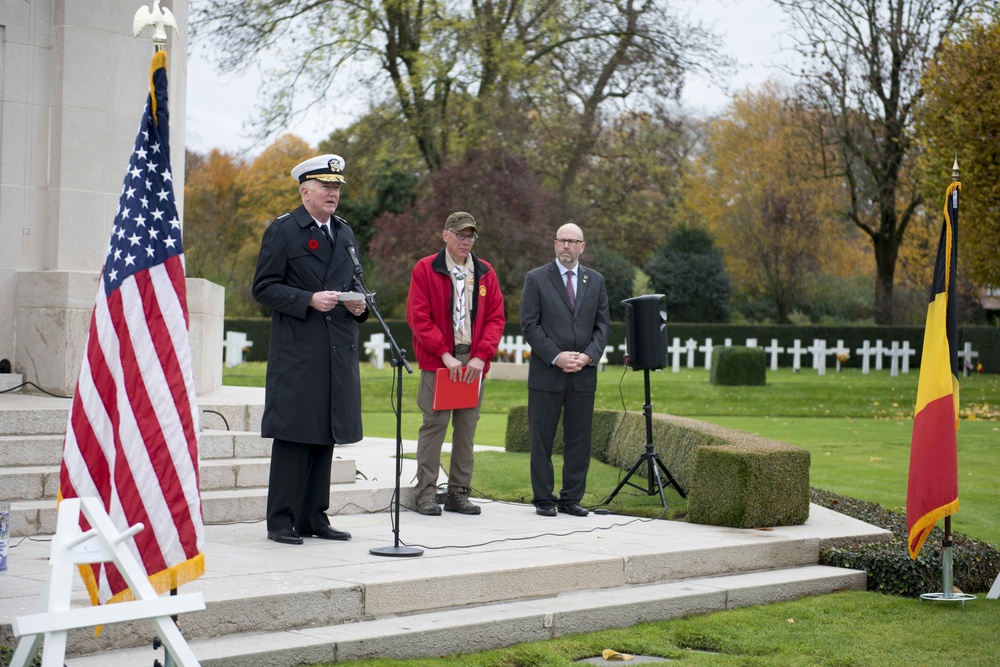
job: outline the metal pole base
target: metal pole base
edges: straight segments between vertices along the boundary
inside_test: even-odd
[[[415,547],[399,546],[387,546],[383,547],[370,548],[369,552],[374,555],[396,557],[413,557],[423,555],[423,550]]]
[[[928,593],[920,595],[920,600],[926,600],[940,602],[961,602],[963,607],[965,602],[977,599],[976,595],[960,593],[946,594],[948,593],[935,592],[937,593]]]

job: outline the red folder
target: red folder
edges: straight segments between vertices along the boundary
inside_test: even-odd
[[[432,409],[436,411],[472,408],[478,405],[482,376],[481,374],[477,382],[469,383],[463,380],[451,381],[449,370],[446,368],[436,369]]]

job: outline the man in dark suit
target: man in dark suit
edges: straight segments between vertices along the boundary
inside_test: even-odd
[[[361,404],[357,322],[365,321],[368,315],[364,299],[341,300],[342,293],[361,290],[351,255],[355,252],[356,239],[348,223],[334,215],[343,182],[344,160],[337,155],[323,155],[301,162],[290,173],[299,184],[302,206],[277,217],[264,232],[252,287],[255,300],[273,310],[261,435],[273,438],[266,513],[268,539],[285,544],[303,544],[303,535],[332,540],[349,540],[351,534],[332,528],[327,514],[334,443],[352,443],[362,440]]]
[[[558,228],[555,241],[556,260],[526,273],[521,302],[521,327],[525,340],[531,347],[528,382],[528,416],[531,445],[530,471],[536,512],[544,516],[556,516],[557,510],[575,516],[587,516],[588,510],[581,506],[590,459],[593,411],[597,380],[597,363],[602,356],[610,333],[609,305],[603,275],[581,265],[578,260],[585,248],[583,232],[577,225],[570,223]],[[558,498],[554,494],[554,477],[552,459],[553,442],[561,412],[564,432],[562,486]]]

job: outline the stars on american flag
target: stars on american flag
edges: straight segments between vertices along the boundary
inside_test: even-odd
[[[108,294],[118,288],[125,279],[183,252],[180,221],[177,213],[168,158],[163,151],[157,128],[147,103],[143,114],[141,130],[138,134],[123,184],[104,267],[105,286]]]

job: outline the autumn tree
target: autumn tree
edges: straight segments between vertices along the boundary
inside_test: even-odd
[[[578,200],[586,203],[587,218],[585,228],[589,244],[593,242],[624,257],[636,266],[644,265],[678,222],[677,204],[685,172],[702,139],[692,119],[675,119],[664,113],[628,113],[614,119],[595,146],[579,179]]]
[[[917,113],[917,135],[923,150],[921,162],[927,206],[935,230],[939,230],[943,214],[943,193],[950,180],[950,169],[957,154],[963,186],[961,193],[960,271],[981,286],[1000,286],[1000,182],[1000,9],[994,8],[990,21],[972,21],[962,26],[953,39],[945,44],[937,63],[929,67],[923,78],[927,93]]]
[[[921,191],[909,176],[915,151],[912,132],[914,108],[925,94],[921,76],[926,64],[933,61],[958,22],[986,5],[980,0],[776,0],[795,26],[796,49],[808,60],[800,76],[805,99],[821,113],[817,127],[831,176],[839,177],[846,183],[848,199],[843,214],[871,240],[876,266],[875,322],[888,325],[894,322],[894,280],[898,255],[914,213],[924,199]]]
[[[296,181],[291,178],[291,170],[301,162],[316,155],[316,149],[298,136],[287,134],[278,138],[260,152],[240,173],[237,180],[242,194],[238,208],[233,214],[253,221],[257,232],[255,242],[259,243],[265,225],[282,213],[292,210],[302,204]]]
[[[376,232],[369,244],[369,256],[375,267],[372,278],[379,291],[381,303],[393,304],[391,313],[401,316],[411,269],[419,258],[439,251],[444,245],[441,235],[446,217],[457,210],[466,210],[476,218],[480,237],[472,251],[494,266],[505,299],[508,318],[517,317],[524,276],[528,270],[555,258],[552,240],[567,211],[558,204],[557,198],[543,187],[541,178],[516,157],[495,151],[487,153],[470,153],[464,162],[441,170],[431,176],[425,186],[426,194],[400,214],[385,213],[373,222]]]
[[[812,150],[812,137],[808,129],[810,113],[797,102],[792,92],[772,82],[756,90],[738,94],[722,116],[707,125],[704,148],[684,189],[684,207],[695,212],[695,220],[705,220],[726,255],[728,272],[745,304],[761,301],[769,305],[766,311],[781,322],[787,322],[791,313],[805,305],[811,280],[825,274],[845,276],[856,272],[861,254],[835,218],[840,187],[834,180],[823,178],[822,164]]]
[[[375,228],[369,223],[384,212],[400,213],[417,197],[417,185],[426,171],[415,142],[390,105],[380,105],[362,116],[345,128],[336,130],[319,144],[319,151],[342,155],[347,162],[347,185],[343,188],[338,214],[352,226],[361,249],[365,250]]]
[[[238,181],[240,173],[246,166],[238,157],[213,149],[208,155],[201,155],[188,151],[186,155],[183,232],[187,275],[206,279],[226,287],[226,314],[235,316],[255,314],[255,308],[238,287],[246,271],[245,245],[256,229],[253,219],[237,215],[244,193]]]

